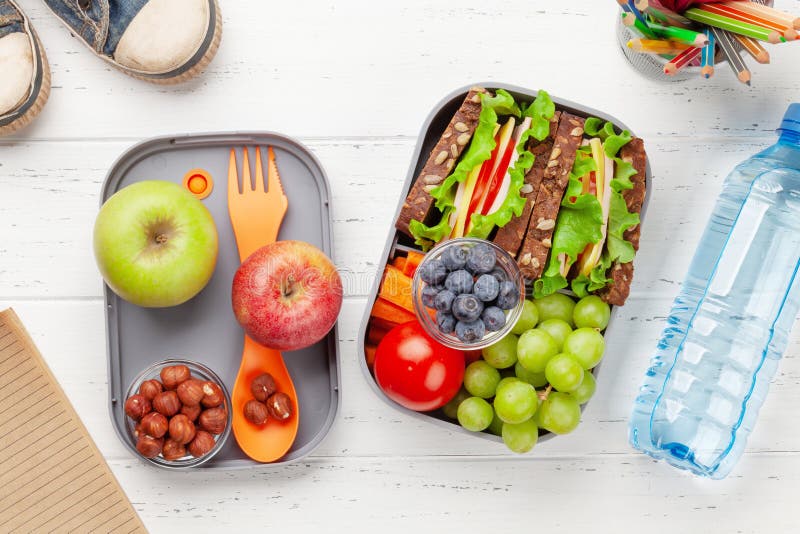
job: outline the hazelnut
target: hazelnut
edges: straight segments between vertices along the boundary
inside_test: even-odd
[[[161,453],[164,441],[163,439],[155,438],[149,435],[143,435],[137,440],[136,447],[137,451],[145,458],[152,458]]]
[[[212,382],[208,381],[204,383],[203,388],[204,396],[201,402],[204,407],[211,408],[221,405],[224,401],[224,395],[220,386]]]
[[[250,386],[253,396],[257,401],[264,402],[273,394],[277,391],[276,384],[272,375],[268,373],[265,373],[258,376],[252,381]]]
[[[161,370],[160,375],[164,387],[168,390],[173,390],[177,388],[179,384],[187,380],[191,377],[189,368],[184,365],[167,366]]]
[[[199,427],[213,434],[221,434],[225,429],[227,422],[227,411],[221,407],[206,409],[200,415],[198,421]]]
[[[156,412],[150,412],[142,418],[140,425],[144,434],[157,438],[163,437],[166,433],[168,429],[168,420],[163,414]]]
[[[269,411],[270,416],[277,420],[282,421],[288,419],[293,414],[293,408],[291,400],[287,394],[279,392],[272,395],[268,400],[266,404]]]
[[[136,394],[127,399],[124,406],[125,413],[131,418],[138,421],[138,420],[151,411],[151,403],[147,398],[140,394]]]
[[[169,431],[169,437],[176,442],[182,445],[189,443],[194,437],[196,432],[194,423],[185,415],[179,414],[171,418],[168,425]]]
[[[138,441],[139,438],[143,435],[145,435],[144,431],[142,430],[142,426],[141,422],[138,422],[135,427],[134,430],[134,438]]]
[[[150,401],[159,393],[163,392],[163,386],[159,381],[154,379],[150,379],[145,381],[140,385],[139,392],[143,396]]]
[[[244,417],[250,422],[257,425],[262,425],[267,422],[269,413],[267,407],[263,403],[253,399],[250,399],[244,406]]]
[[[212,435],[204,430],[198,430],[194,438],[187,447],[191,455],[195,457],[200,457],[212,450],[216,443]]]
[[[164,441],[164,444],[162,450],[162,456],[167,460],[172,461],[177,460],[187,455],[186,447],[182,444],[169,438]]]
[[[198,380],[190,379],[178,385],[176,392],[180,400],[184,406],[197,406],[203,398],[205,394],[203,390],[203,382]]]
[[[199,404],[192,406],[183,405],[181,409],[180,413],[185,415],[192,421],[196,421],[202,410],[202,408]]]
[[[181,408],[181,404],[176,392],[170,390],[157,394],[152,401],[152,405],[154,410],[168,417],[172,416],[179,412]]]

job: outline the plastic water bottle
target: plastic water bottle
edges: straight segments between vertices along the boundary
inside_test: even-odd
[[[800,305],[800,103],[789,106],[780,127],[778,143],[740,164],[727,178],[673,308],[634,407],[628,435],[633,446],[650,455],[691,472],[717,479],[726,477],[742,454],[785,346]]]

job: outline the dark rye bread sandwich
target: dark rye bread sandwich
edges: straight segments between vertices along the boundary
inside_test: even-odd
[[[535,280],[541,277],[552,245],[552,239],[563,196],[569,181],[569,175],[576,157],[576,152],[583,138],[584,119],[568,113],[563,113],[559,122],[552,150],[548,156],[542,181],[538,189],[528,227],[517,262],[526,279]]]
[[[549,157],[552,151],[561,113],[560,111],[556,111],[550,123],[549,135],[542,142],[534,138],[529,140],[528,149],[534,157],[533,165],[525,175],[525,184],[520,192],[526,201],[520,216],[512,218],[504,227],[498,229],[492,241],[515,259],[527,232],[529,222],[535,201],[546,170]]]
[[[481,103],[480,94],[486,93],[485,89],[477,87],[470,90],[431,152],[422,170],[412,186],[395,224],[396,228],[409,236],[409,222],[415,220],[423,222],[427,221],[435,200],[430,195],[430,191],[442,182],[453,169],[457,160],[471,139],[477,127],[481,109]]]
[[[646,158],[642,139],[634,138],[620,150],[621,159],[631,164],[637,173],[630,177],[633,187],[622,192],[628,211],[632,213],[641,213],[646,193]],[[607,303],[620,306],[624,304],[629,295],[631,283],[633,278],[634,268],[632,260],[623,264],[616,260],[612,265],[609,275],[613,281],[597,293]],[[624,239],[631,243],[634,250],[638,252],[641,230],[640,223],[625,230]]]
[[[593,117],[585,118],[557,108],[544,90],[532,101],[517,101],[507,91],[472,88],[432,150],[400,210],[395,227],[424,251],[448,239],[463,237],[490,239],[514,257],[537,297],[568,288],[580,297],[594,292],[612,304],[621,305],[629,293],[633,270],[632,261],[639,244],[639,217],[645,194],[646,157],[643,143],[612,124]]]

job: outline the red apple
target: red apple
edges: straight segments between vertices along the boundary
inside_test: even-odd
[[[234,276],[232,292],[232,306],[237,320],[252,339],[268,347],[285,351],[298,350],[309,346],[321,340],[335,324],[341,307],[343,294],[341,279],[334,264],[320,249],[301,241],[278,241],[257,250],[242,263]]]

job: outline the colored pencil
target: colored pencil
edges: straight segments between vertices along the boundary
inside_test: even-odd
[[[648,27],[661,38],[682,42],[697,47],[705,47],[708,43],[708,38],[702,33],[687,29],[673,26],[665,26],[651,22]]]
[[[707,79],[714,75],[715,53],[715,39],[714,34],[708,26],[704,31],[709,41],[708,45],[702,48],[701,61],[701,74]]]
[[[683,43],[678,43],[670,41],[642,39],[633,39],[627,42],[628,49],[629,48],[636,52],[659,54],[679,54],[688,48],[690,48],[690,46]]]
[[[688,65],[695,59],[701,55],[702,48],[696,47],[690,47],[679,54],[665,65],[664,69],[664,73],[668,75],[672,75],[676,74],[678,70]]]
[[[734,36],[741,45],[743,49],[747,52],[758,62],[762,64],[766,64],[770,63],[770,56],[768,52],[757,40],[741,35],[735,34]]]
[[[624,25],[635,30],[644,37],[651,39],[658,39],[659,37],[650,29],[649,25],[644,24],[632,13],[626,12],[622,14],[622,20]]]
[[[715,39],[719,46],[721,52],[727,61],[733,71],[741,82],[750,85],[751,74],[744,61],[738,53],[728,33],[721,29],[716,27],[712,27]]]
[[[721,5],[734,7],[742,11],[753,14],[774,22],[781,23],[800,31],[800,18],[785,12],[780,11],[765,5],[761,2],[726,1],[721,3]]]
[[[780,33],[776,31],[744,22],[721,15],[696,8],[690,8],[684,12],[684,15],[691,20],[717,28],[740,34],[757,39],[774,43],[778,43],[784,39]]]
[[[657,0],[635,0],[635,6],[642,12],[647,14],[655,20],[674,26],[689,28],[693,24],[687,18],[666,8]]]
[[[628,6],[631,13],[635,15],[635,16],[643,25],[647,26],[648,22],[645,17],[643,13],[636,7],[634,0],[628,0]]]
[[[789,41],[797,39],[798,35],[798,31],[786,24],[774,22],[753,14],[747,13],[735,7],[712,4],[703,4],[699,9],[735,19],[747,23],[778,31]]]

